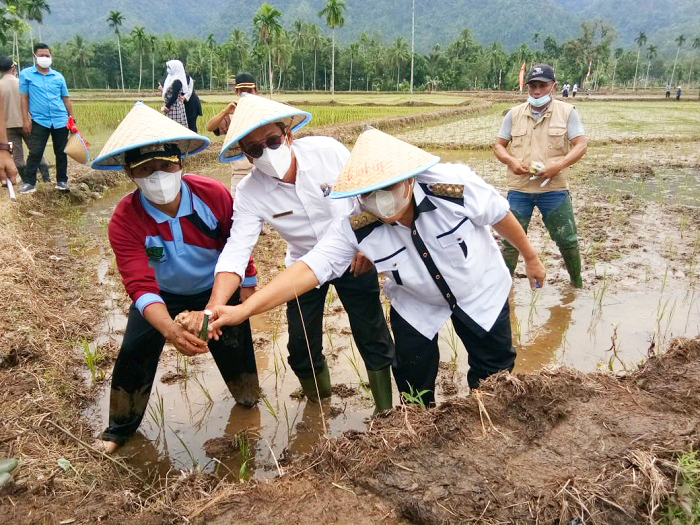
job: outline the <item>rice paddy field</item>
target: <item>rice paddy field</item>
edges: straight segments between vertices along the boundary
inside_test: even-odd
[[[14,204],[0,199],[0,259],[5,269],[0,284],[8,295],[0,315],[0,412],[0,456],[21,458],[13,483],[0,490],[0,514],[13,523],[303,523],[314,521],[345,523],[597,523],[686,525],[700,522],[700,462],[696,454],[700,430],[700,102],[576,99],[576,104],[590,140],[587,155],[571,169],[571,187],[583,262],[584,289],[572,289],[558,252],[536,211],[528,234],[548,269],[547,285],[533,293],[518,266],[511,295],[511,325],[517,356],[515,375],[497,377],[476,394],[466,389],[467,353],[448,322],[439,335],[441,360],[437,386],[438,408],[430,410],[400,406],[384,417],[374,418],[364,370],[339,299],[331,292],[325,309],[324,346],[334,386],[332,399],[318,406],[299,397],[297,380],[286,364],[286,321],[281,307],[252,320],[262,400],[253,410],[236,405],[209,356],[187,359],[166,347],[140,432],[111,459],[98,454],[90,444],[106,424],[110,375],[125,325],[128,305],[106,238],[106,225],[116,204],[132,186],[120,173],[106,176],[70,162],[69,171],[74,192],[66,198],[39,184],[37,193]],[[404,95],[338,95],[333,105],[327,96],[283,94],[278,97],[314,114],[310,130],[342,138],[350,148],[357,125],[379,118],[386,131],[440,156],[444,162],[464,162],[505,195],[505,168],[489,151],[506,110],[520,101],[461,95],[420,95],[411,106]],[[96,153],[134,101],[74,93],[79,126]],[[274,231],[266,228],[254,253],[263,284],[279,272],[286,247]],[[193,158],[186,169],[229,183],[229,167],[216,162],[219,146],[215,142],[208,152]],[[204,122],[228,101],[228,95],[204,95]]]

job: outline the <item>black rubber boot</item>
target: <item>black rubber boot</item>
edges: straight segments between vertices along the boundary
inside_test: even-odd
[[[576,226],[571,199],[568,195],[560,207],[550,213],[543,221],[552,239],[557,245],[563,258],[565,265],[570,276],[571,285],[577,288],[582,288],[581,265]]]
[[[511,276],[513,275],[518,262],[519,254],[518,250],[506,240],[502,239],[501,253]],[[525,232],[527,232],[531,216],[526,217],[513,212],[513,214],[520,224]]]
[[[370,388],[375,402],[375,414],[394,408],[393,407],[392,388],[390,366],[382,370],[374,371],[367,370]]]
[[[320,395],[321,399],[329,398],[331,395],[331,383],[329,371],[327,364],[324,362],[322,369],[316,373],[316,381],[313,376],[306,378],[299,378],[302,389],[309,401],[317,403]],[[317,391],[317,383],[318,385],[318,394]]]

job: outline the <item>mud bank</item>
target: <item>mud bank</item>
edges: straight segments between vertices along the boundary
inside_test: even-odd
[[[282,479],[268,483],[262,482],[215,496],[215,504],[192,513],[196,523],[372,523],[381,520],[387,523],[642,523],[654,518],[670,494],[676,473],[673,453],[695,447],[700,441],[700,339],[675,341],[666,355],[651,357],[640,370],[620,379],[604,373],[585,374],[564,368],[533,375],[502,375],[489,381],[479,395],[446,403],[433,410],[398,409],[374,422],[369,432],[326,441]]]

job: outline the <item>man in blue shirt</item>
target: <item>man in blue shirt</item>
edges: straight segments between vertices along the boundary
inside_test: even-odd
[[[69,134],[67,126],[69,116],[72,116],[72,108],[64,76],[51,68],[51,52],[47,44],[37,43],[34,47],[36,65],[22,70],[20,76],[19,90],[21,97],[24,133],[30,134],[29,145],[29,152],[20,193],[31,193],[35,192],[36,173],[49,137],[51,135],[56,161],[56,190],[69,191],[67,175],[67,157],[64,151]]]

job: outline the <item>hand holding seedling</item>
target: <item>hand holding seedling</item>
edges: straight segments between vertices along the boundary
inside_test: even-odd
[[[544,284],[546,276],[546,271],[538,256],[536,256],[529,259],[525,259],[525,272],[530,284],[531,289],[540,289]]]
[[[221,334],[221,327],[229,325],[238,325],[247,320],[249,318],[242,305],[233,306],[223,305],[212,307],[211,310],[212,314],[210,318],[209,329],[209,337],[218,340]]]
[[[537,172],[537,175],[543,179],[550,179],[560,174],[562,167],[558,162],[553,162]]]
[[[177,323],[173,323],[171,330],[164,334],[167,341],[174,345],[177,351],[186,356],[190,357],[199,354],[205,353],[209,351],[207,343],[201,340]]]
[[[178,314],[175,319],[175,322],[181,326],[190,333],[197,336],[201,333],[203,325],[204,315],[204,311],[187,311],[187,310]],[[206,341],[206,338],[202,339]]]

